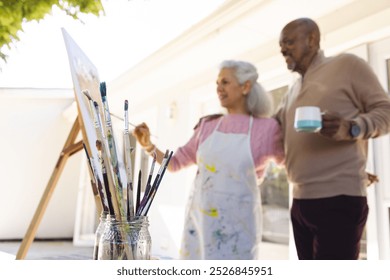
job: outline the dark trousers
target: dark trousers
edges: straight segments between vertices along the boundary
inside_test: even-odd
[[[314,199],[293,199],[291,211],[291,218],[295,243],[299,259],[304,260],[354,260],[358,259],[360,250],[360,242],[367,219],[368,213],[367,197],[362,197],[342,195],[328,198]]]

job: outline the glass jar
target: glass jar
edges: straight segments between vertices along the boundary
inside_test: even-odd
[[[139,216],[135,217],[131,220],[129,220],[125,217],[120,217],[109,215],[107,217],[105,229],[100,239],[98,253],[98,260],[150,260],[151,254],[151,237],[148,229],[149,225],[148,218],[147,216]]]
[[[94,250],[93,253],[93,260],[97,260],[98,258],[98,252],[99,244],[101,236],[103,233],[105,228],[108,212],[104,211],[102,211],[99,220],[99,224],[95,232]]]

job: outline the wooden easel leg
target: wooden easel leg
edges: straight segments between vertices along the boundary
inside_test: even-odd
[[[36,232],[41,221],[50,199],[53,193],[55,187],[65,166],[67,159],[73,154],[83,148],[82,141],[75,144],[73,144],[80,130],[80,126],[78,118],[76,118],[67,140],[61,153],[54,170],[44,192],[31,222],[17,253],[16,258],[17,260],[24,259],[30,246],[33,241],[35,237]]]

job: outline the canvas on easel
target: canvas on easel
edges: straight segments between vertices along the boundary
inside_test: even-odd
[[[94,128],[93,117],[91,113],[85,96],[83,94],[81,90],[88,89],[90,94],[99,105],[101,107],[101,101],[99,89],[99,85],[100,83],[97,69],[94,65],[81,49],[63,27],[62,31],[67,51],[74,88],[74,92],[77,105],[81,130],[84,141],[89,154],[95,161],[95,165],[99,174],[102,172],[98,160],[98,152],[96,146],[96,140],[98,139]]]

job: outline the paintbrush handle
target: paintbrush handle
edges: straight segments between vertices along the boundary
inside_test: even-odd
[[[173,152],[171,151],[168,156],[169,157],[164,157],[164,159],[162,165],[162,169],[161,169],[159,170],[159,174],[157,174],[152,188],[151,193],[148,199],[147,200],[146,204],[141,210],[139,215],[146,216],[150,208],[157,191],[164,175],[170,160],[172,156]],[[167,154],[168,150],[166,153]],[[160,170],[161,170],[161,174],[160,171]]]
[[[117,202],[117,200],[115,196],[115,192],[113,192],[113,185],[112,178],[110,174],[109,169],[107,172],[107,167],[105,163],[106,157],[103,151],[102,152],[101,161],[103,177],[104,184],[107,196],[107,198],[110,210],[110,214],[115,215],[120,215],[120,211],[119,206]]]
[[[118,215],[125,216],[126,212],[123,207],[123,197],[122,188],[119,181],[118,176],[119,171],[118,164],[112,164],[113,157],[110,153],[111,151],[109,142],[112,146],[113,135],[108,130],[107,136],[107,140],[104,133],[99,112],[99,108],[97,102],[94,102],[95,112],[95,128],[97,136],[100,140],[101,146],[101,151],[103,163],[105,167],[109,184],[109,187],[112,199],[112,203],[116,214]],[[115,155],[115,159],[117,158]]]
[[[124,216],[126,214],[123,210],[122,204],[120,204],[120,201],[116,192],[115,184],[114,173],[112,169],[114,167],[110,165],[109,156],[109,149],[108,144],[104,136],[104,132],[103,131],[99,112],[99,108],[97,102],[94,102],[95,112],[94,116],[95,122],[95,130],[99,140],[100,144],[101,156],[101,160],[102,170],[105,169],[106,173],[107,182],[105,182],[106,191],[108,189],[105,193],[110,193],[111,200],[113,209],[115,214]],[[99,147],[98,148],[99,151]]]
[[[111,194],[109,188],[109,184],[107,174],[105,168],[102,163],[102,170],[103,182],[103,186],[105,190],[108,207],[109,210],[108,210],[111,215],[115,215],[115,211],[113,206]]]
[[[148,196],[152,186],[151,186],[150,182],[147,184],[146,185],[144,196],[144,197],[147,196]],[[149,177],[150,179],[150,176]]]
[[[138,181],[137,187],[136,202],[136,211],[137,213],[140,206],[141,189],[141,182],[142,172],[143,171],[139,170]]]
[[[111,162],[114,171],[113,176],[114,174],[115,185],[117,189],[117,193],[122,192],[123,187],[121,178],[120,174],[118,157],[117,155],[117,151],[114,137],[113,133],[111,129],[107,129],[107,141],[109,149]]]
[[[83,147],[85,151],[90,171],[91,175],[91,183],[95,186],[98,191],[100,197],[103,210],[103,211],[107,212],[108,210],[108,206],[106,196],[103,189],[102,183],[98,175],[95,164],[94,163],[94,158],[89,156],[88,150],[87,149],[85,143],[83,143]]]
[[[146,184],[146,187],[144,196],[147,196],[150,190],[151,186],[151,182],[154,170],[154,168],[156,161],[156,155],[154,152],[153,159],[149,173],[148,178],[148,180]]]
[[[124,156],[125,165],[127,180],[127,214],[129,218],[134,216],[134,207],[133,194],[132,173],[131,151],[129,135],[130,134],[126,133],[124,135],[124,147],[125,151]]]
[[[117,206],[118,210],[117,214],[123,216],[125,216],[126,213],[123,207],[123,197],[122,188],[119,184],[117,173],[117,172],[114,171],[114,167],[110,162],[108,155],[105,152],[105,156],[104,161],[107,162],[106,168],[108,176],[110,183],[110,190],[115,202],[114,203],[114,207]],[[104,147],[108,144],[106,142],[104,146],[103,144],[104,150],[108,151],[107,150],[110,148],[106,147]]]
[[[137,211],[137,215],[141,216],[148,204],[150,208],[150,205],[152,200],[153,200],[156,190],[156,186],[160,176],[161,175],[157,174],[153,183],[153,185],[150,190],[148,194],[144,196],[140,204],[140,206],[138,210]]]
[[[105,82],[100,82],[100,91],[102,100],[103,108],[103,114],[105,123],[106,131],[106,136],[109,154],[109,158],[111,163],[113,179],[114,179],[114,185],[118,202],[122,215],[125,216],[127,211],[124,211],[123,187],[123,183],[121,179],[118,156],[112,125],[107,97],[106,84]]]
[[[96,167],[94,163],[94,160],[91,156],[91,164],[94,171],[95,177],[96,179],[98,192],[101,199],[102,205],[104,211],[107,212],[109,211],[109,207],[106,193],[102,184],[102,180],[97,174]]]
[[[109,111],[108,102],[104,98],[103,103],[105,121],[106,133],[106,137],[110,155],[110,160],[112,167],[113,171],[112,175],[114,180],[116,195],[118,199],[118,203],[120,204],[121,212],[124,216],[127,213],[124,211],[124,207],[123,188],[123,181],[122,183],[119,167],[119,163],[118,156],[113,130],[110,116]]]
[[[124,107],[126,107],[124,113],[124,123],[125,125],[124,130],[126,134],[127,132],[128,134],[129,130],[128,115],[127,106]]]
[[[173,151],[171,151],[168,156],[163,167],[159,181],[157,185],[157,189],[158,188],[164,175],[168,165],[169,165],[169,163],[173,154]]]
[[[133,194],[133,190],[132,192],[133,187],[132,182],[130,182],[128,183],[127,194],[127,213],[128,219],[132,219],[130,218],[134,217],[134,209]]]

